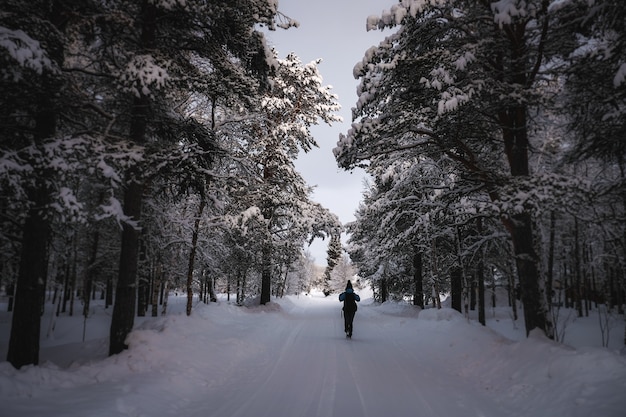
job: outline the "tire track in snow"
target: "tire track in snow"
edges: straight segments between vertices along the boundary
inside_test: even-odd
[[[282,314],[256,320],[245,329],[248,341],[260,347],[243,365],[249,369],[239,369],[225,386],[210,390],[207,400],[214,405],[195,417],[249,417],[377,417],[389,415],[399,415],[444,416],[472,415],[476,416],[501,417],[510,415],[462,378],[457,380],[446,365],[444,355],[424,337],[416,338],[414,332],[419,329],[413,318],[393,317],[382,313],[373,306],[361,305],[355,321],[355,333],[353,339],[346,339],[343,332],[343,320],[338,313],[337,305],[329,300],[322,303],[301,305]]]

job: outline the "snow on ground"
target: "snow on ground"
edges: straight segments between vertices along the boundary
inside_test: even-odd
[[[419,309],[403,303],[374,304],[363,291],[352,339],[345,339],[337,296],[325,298],[321,294],[277,299],[266,306],[238,307],[224,300],[210,305],[196,304],[191,317],[184,316],[185,298],[170,297],[170,313],[166,317],[138,319],[129,339],[130,349],[118,355],[107,358],[107,339],[111,310],[96,306],[86,325],[83,343],[83,317],[60,317],[50,334],[51,313],[43,316],[41,365],[16,370],[6,362],[0,362],[0,417],[74,417],[157,416],[248,417],[346,416],[355,417],[439,416],[454,417],[542,417],[622,417],[626,408],[626,357],[619,354],[624,319],[615,318],[611,348],[601,348],[601,332],[589,336],[598,323],[591,317],[569,322],[566,332],[577,348],[555,343],[536,333],[525,339],[521,322],[515,326],[506,307],[488,311],[488,329],[450,309]],[[5,359],[10,325],[10,315],[0,302],[0,355]]]

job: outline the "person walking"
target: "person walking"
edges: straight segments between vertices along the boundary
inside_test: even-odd
[[[353,328],[353,322],[357,309],[357,305],[356,303],[360,301],[359,295],[354,292],[351,282],[348,280],[345,291],[339,295],[339,301],[344,303],[342,310],[343,310],[344,320],[344,330],[348,338],[352,338]]]

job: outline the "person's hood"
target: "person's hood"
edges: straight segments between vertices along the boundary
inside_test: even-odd
[[[353,288],[347,288],[346,291],[348,293],[352,293],[354,292]]]

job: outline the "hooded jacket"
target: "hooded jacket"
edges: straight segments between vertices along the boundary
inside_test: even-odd
[[[349,282],[347,286],[345,291],[339,295],[339,301],[344,301],[343,311],[356,312],[358,308],[356,302],[360,301],[359,295],[355,293],[350,282]]]

